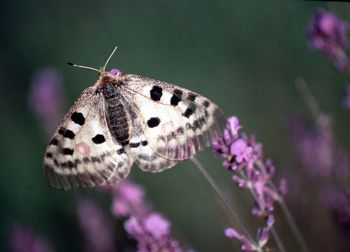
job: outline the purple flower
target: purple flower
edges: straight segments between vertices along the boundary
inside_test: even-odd
[[[321,51],[327,55],[334,63],[337,68],[341,71],[345,70],[349,67],[348,46],[346,35],[348,28],[348,23],[338,18],[336,15],[329,11],[323,10],[318,10],[311,19],[307,30],[307,34],[310,41],[312,47]]]
[[[342,190],[338,188],[329,188],[323,189],[320,193],[320,198],[323,205],[329,212],[336,227],[344,234],[349,235],[350,233],[350,190]]]
[[[291,135],[295,149],[302,164],[305,169],[303,170],[311,177],[319,177],[330,178],[335,175],[339,176],[343,176],[346,171],[347,156],[344,150],[338,145],[336,143],[333,135],[331,122],[329,118],[325,116],[320,117],[315,125],[311,125],[304,117],[296,113],[290,120],[289,125]]]
[[[77,211],[78,218],[85,240],[85,251],[90,252],[110,252],[115,251],[115,246],[113,236],[114,238],[112,227],[110,222],[107,218],[92,200],[82,200],[78,202]]]
[[[232,136],[236,136],[238,134],[239,128],[240,130],[242,126],[239,123],[239,121],[237,117],[233,116],[234,117],[229,117],[227,120],[227,128],[230,129]]]
[[[256,206],[260,207],[259,211],[255,210],[253,212],[257,215],[265,216],[270,214],[273,208],[272,205],[274,201],[279,200],[280,194],[271,185],[271,180],[275,173],[275,168],[270,160],[264,161],[263,162],[262,145],[256,142],[255,136],[248,137],[244,134],[238,134],[238,130],[241,128],[237,117],[231,117],[227,119],[227,127],[224,131],[222,139],[216,140],[213,144],[213,148],[215,152],[224,158],[223,166],[234,172],[232,179],[240,189],[250,189],[254,193],[257,204]]]
[[[244,235],[235,230],[234,228],[230,227],[225,229],[225,236],[229,238],[234,238],[240,241],[242,251],[263,251],[263,248],[266,244],[269,238],[270,231],[273,226],[274,222],[274,219],[272,215],[271,215],[266,218],[266,226],[257,230],[257,238],[256,236],[257,243],[255,243],[251,241]]]
[[[127,220],[124,225],[126,231],[136,239],[138,243],[137,247],[137,251],[142,252],[155,251],[167,251],[178,252],[182,251],[181,247],[180,247],[178,242],[170,237],[170,223],[162,216],[158,213],[151,213],[148,215],[141,219],[140,218],[132,217]]]
[[[124,180],[119,183],[108,186],[103,186],[102,188],[112,193],[113,200],[112,207],[112,211],[115,216],[127,218],[124,224],[124,227],[128,234],[134,238],[137,242],[137,251],[141,252],[152,251],[173,251],[177,252],[182,250],[178,242],[171,237],[170,229],[171,223],[160,214],[151,210],[149,206],[145,203],[144,196],[145,192],[140,186],[127,180]]]
[[[231,146],[230,151],[233,156],[235,156],[235,159],[237,163],[242,163],[243,161],[247,161],[246,162],[250,160],[252,155],[253,149],[252,147],[248,146],[248,144],[245,140],[241,139],[238,139],[238,140],[232,143]]]
[[[32,231],[25,227],[21,226],[17,226],[13,228],[13,229],[10,233],[9,245],[12,252],[50,252],[54,251],[52,249],[44,239],[34,234]]]
[[[225,229],[225,236],[229,238],[234,238],[240,241],[242,251],[257,251],[257,249],[256,245],[252,242],[245,236],[236,231],[234,228],[233,228],[230,227]]]
[[[240,137],[238,134],[233,136],[232,132],[237,132],[235,128],[231,128],[232,124],[228,123],[227,126],[228,128],[224,129],[223,136],[221,139],[216,139],[212,144],[214,151],[218,154],[224,157],[223,166],[230,170],[239,170],[243,167],[248,166],[246,167],[251,168],[254,162],[258,160],[262,155],[262,148],[261,144],[256,143],[254,136],[247,137],[243,133]],[[228,118],[228,122],[229,121],[236,117]],[[238,122],[238,118],[234,119]]]
[[[128,180],[124,180],[120,182],[110,185],[102,186],[101,189],[109,190],[112,194],[112,211],[115,216],[120,217],[127,217],[132,215],[137,216],[141,216],[145,215],[145,213],[149,211],[148,207],[144,201],[144,192],[143,188]]]
[[[28,99],[29,101],[29,105],[34,113],[38,118],[47,133],[47,134],[51,134],[63,116],[63,112],[62,108],[64,104],[64,100],[62,92],[62,78],[55,69],[51,68],[44,68],[36,72],[33,77]]]
[[[272,215],[274,208],[274,203],[281,200],[281,194],[272,183],[272,179],[275,174],[275,168],[270,160],[264,161],[262,145],[256,142],[255,136],[248,136],[238,132],[241,128],[238,118],[233,116],[227,119],[227,126],[224,130],[222,138],[218,139],[213,142],[213,149],[216,153],[224,158],[223,166],[234,173],[232,177],[235,184],[241,189],[248,189],[252,194],[254,198],[252,214],[258,217],[268,217],[268,219],[273,219]],[[242,245],[242,250],[249,251],[256,251],[266,244],[273,221],[269,220],[265,228],[258,229],[258,233],[257,242],[251,241],[245,236],[239,233],[232,228],[226,229],[225,234],[228,237],[232,237],[238,239]],[[284,192],[287,189],[283,188]]]
[[[156,213],[152,213],[144,220],[144,224],[145,228],[148,232],[153,234],[153,236],[157,237],[161,237],[165,235],[168,235],[170,231],[170,223],[163,217],[160,214]]]

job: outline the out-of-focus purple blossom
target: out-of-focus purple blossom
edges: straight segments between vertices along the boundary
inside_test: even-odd
[[[47,134],[51,134],[61,120],[63,115],[63,111],[64,99],[62,91],[62,79],[59,73],[55,69],[51,68],[44,68],[37,71],[33,76],[28,99],[30,107],[38,118],[40,122],[43,126]]]
[[[256,142],[255,136],[247,136],[238,132],[242,128],[237,117],[234,116],[227,119],[227,126],[224,130],[222,139],[216,139],[213,143],[213,149],[216,153],[224,158],[223,166],[234,173],[232,179],[237,186],[242,189],[248,189],[252,194],[254,198],[254,202],[252,210],[252,214],[259,217],[268,217],[269,220],[266,227],[258,230],[259,235],[256,243],[250,240],[233,229],[226,229],[225,235],[229,237],[233,237],[239,240],[242,244],[242,250],[249,251],[254,251],[258,249],[257,245],[263,247],[267,241],[269,232],[273,225],[272,216],[275,201],[281,201],[281,192],[273,185],[272,180],[275,174],[275,168],[270,160],[264,161],[262,145]],[[286,192],[286,187],[282,189]]]
[[[233,228],[231,227],[227,228],[226,228],[224,232],[226,237],[230,238],[234,238],[240,241],[242,251],[257,251],[257,246],[253,243],[245,236],[238,232]]]
[[[257,243],[254,243],[251,241],[244,235],[235,230],[234,228],[230,227],[225,229],[225,236],[229,238],[234,238],[240,241],[242,251],[263,251],[263,248],[266,244],[269,238],[270,231],[273,226],[274,222],[274,217],[271,215],[266,218],[266,226],[258,229],[256,237]]]
[[[348,83],[347,82],[346,88],[346,92],[345,96],[344,101],[343,103],[345,108],[350,109],[350,84]]]
[[[298,114],[296,114],[291,117],[289,124],[290,131],[295,148],[299,158],[304,168],[304,170],[310,177],[320,177],[329,178],[335,175],[340,175],[345,173],[347,161],[347,157],[341,147],[336,144],[331,127],[331,121],[323,116],[323,118],[319,119],[315,126],[308,123],[304,117]]]
[[[146,213],[150,211],[144,200],[144,192],[143,188],[128,180],[124,180],[120,182],[112,185],[102,186],[102,189],[112,192],[112,211],[115,216],[119,217],[138,216],[142,216],[146,214]]]
[[[278,189],[279,189],[280,195],[284,196],[287,195],[288,191],[288,183],[286,179],[284,178],[283,177],[280,181]]]
[[[144,221],[144,226],[145,228],[148,232],[153,234],[153,236],[157,237],[161,237],[165,235],[168,235],[170,231],[170,223],[163,217],[160,214],[156,213],[151,213]]]
[[[139,219],[135,217],[132,217],[127,220],[124,225],[125,229],[130,234],[137,240],[138,244],[137,251],[142,252],[153,252],[162,251],[181,252],[182,250],[177,241],[171,238],[170,233],[170,224],[164,217],[157,213],[151,213],[142,219]]]
[[[319,10],[312,16],[307,30],[307,34],[311,44],[314,48],[319,50],[326,54],[333,62],[334,60],[334,65],[341,71],[346,71],[349,67],[348,47],[348,43],[346,35],[348,28],[348,23],[340,19],[336,15],[329,11],[325,10]]]
[[[16,226],[11,230],[9,240],[10,250],[13,252],[53,252],[53,250],[49,245],[43,238],[36,235],[29,229],[25,227],[21,226]]]
[[[155,251],[171,251],[178,252],[183,251],[177,241],[171,237],[170,230],[171,223],[160,214],[151,210],[149,206],[145,203],[144,196],[145,192],[140,186],[127,180],[124,180],[119,183],[112,185],[102,187],[102,189],[111,193],[113,198],[112,209],[113,214],[119,217],[127,218],[124,224],[124,227],[128,234],[132,236],[137,242],[137,252]]]
[[[327,188],[322,190],[320,194],[320,199],[324,207],[329,210],[335,225],[341,232],[347,236],[350,234],[350,190],[341,190],[337,187],[338,188]]]
[[[85,239],[85,252],[110,252],[115,251],[114,237],[113,230],[111,223],[94,202],[90,200],[85,200],[78,201],[77,210],[77,214],[79,223]]]

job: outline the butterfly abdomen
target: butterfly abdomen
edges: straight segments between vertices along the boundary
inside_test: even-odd
[[[123,146],[127,145],[129,143],[130,131],[128,116],[120,97],[117,86],[116,88],[113,84],[108,84],[103,87],[103,93],[105,98],[106,106],[106,115],[110,131],[115,140]]]

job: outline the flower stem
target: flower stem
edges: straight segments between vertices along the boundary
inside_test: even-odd
[[[281,201],[278,201],[283,211],[287,221],[292,231],[292,232],[297,240],[302,252],[306,252],[310,251],[305,241],[302,236],[300,231],[293,218],[290,212],[283,199],[279,200]]]
[[[272,227],[271,230],[273,236],[277,246],[279,250],[278,251],[282,252],[286,252],[286,250],[278,234],[278,233],[274,227]],[[259,198],[251,187],[250,186],[249,190],[251,193],[256,202],[257,202],[262,209],[264,208],[264,206],[263,202],[260,201]]]
[[[271,232],[273,236],[275,241],[278,248],[278,251],[282,252],[286,252],[286,250],[276,230],[273,226],[271,229]]]
[[[295,82],[295,84],[300,93],[303,95],[303,98],[306,104],[310,111],[311,115],[316,123],[317,123],[319,124],[323,122],[321,120],[325,117],[321,110],[319,105],[317,101],[310,91],[310,89],[307,84],[303,78],[298,78]]]
[[[206,179],[211,186],[222,201],[224,204],[226,208],[232,215],[237,222],[245,233],[247,237],[248,237],[250,241],[255,243],[255,244],[257,248],[258,246],[252,236],[249,232],[241,219],[231,206],[221,190],[220,189],[214,180],[211,176],[198,160],[194,157],[191,157],[191,160],[198,169]]]

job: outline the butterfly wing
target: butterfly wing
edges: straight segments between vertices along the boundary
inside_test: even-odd
[[[49,183],[52,187],[61,188],[65,190],[76,187],[91,187],[108,183],[113,183],[122,179],[128,175],[132,162],[121,146],[114,141],[109,131],[105,116],[104,101],[102,94],[96,93],[94,87],[86,88],[65,117],[63,121],[54,134],[46,150],[44,161],[44,172]]]
[[[128,100],[140,119],[139,121],[150,147],[158,154],[163,157],[172,160],[184,160],[195,154],[200,150],[210,145],[212,140],[220,136],[224,125],[224,117],[218,106],[205,97],[186,89],[167,83],[135,75],[126,75],[125,80],[126,84],[124,88]]]
[[[130,139],[129,144],[126,149],[127,153],[131,156],[139,168],[147,172],[160,172],[166,169],[173,167],[177,162],[163,157],[156,153],[151,147],[146,137],[142,127],[140,123],[140,119],[135,111],[134,106],[130,102],[126,101],[124,102],[129,105],[126,106],[131,121],[132,131]]]

